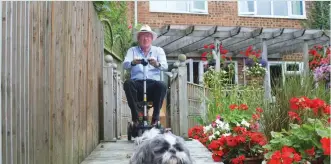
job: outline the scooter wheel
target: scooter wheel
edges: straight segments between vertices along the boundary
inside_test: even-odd
[[[128,141],[131,141],[132,139],[132,125],[129,121],[127,128],[127,133]]]

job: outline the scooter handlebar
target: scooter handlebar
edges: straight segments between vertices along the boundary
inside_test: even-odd
[[[142,59],[140,60],[142,65],[145,66],[149,65],[148,64],[148,62],[146,60]]]

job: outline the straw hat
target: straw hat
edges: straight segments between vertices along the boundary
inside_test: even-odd
[[[147,32],[152,34],[153,36],[153,41],[157,38],[157,34],[153,31],[151,30],[150,26],[147,25],[143,25],[138,32],[137,31],[136,37],[138,40],[139,33],[146,33]]]

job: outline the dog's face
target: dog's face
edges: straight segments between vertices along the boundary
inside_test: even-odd
[[[130,163],[133,164],[192,164],[192,160],[190,156],[189,150],[185,147],[183,139],[174,135],[170,133],[164,133],[166,134],[162,134],[158,135],[151,139],[145,141],[140,145],[139,146],[134,155],[131,159]]]
[[[150,146],[154,155],[154,162],[161,164],[186,164],[190,163],[189,153],[187,149],[184,146],[184,142],[181,142],[179,137],[169,134],[164,134],[163,136],[159,136],[155,138],[155,139],[151,141]]]

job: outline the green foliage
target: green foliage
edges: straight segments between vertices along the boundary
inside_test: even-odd
[[[228,65],[228,69],[226,72],[223,68],[219,73],[212,69],[208,70],[204,75],[204,82],[208,89],[207,97],[204,98],[207,104],[207,112],[205,117],[196,120],[200,123],[205,122],[203,123],[214,121],[217,115],[219,115],[226,121],[230,123],[239,123],[243,120],[249,120],[257,107],[261,107],[263,100],[263,90],[260,88],[256,88],[252,86],[246,86],[233,85],[231,77],[232,77],[234,73],[234,69],[232,65]],[[229,106],[233,104],[240,106],[241,104],[245,104],[250,108],[246,111],[234,110],[230,110]]]
[[[290,105],[289,100],[293,97],[300,97],[305,96],[309,98],[319,98],[325,101],[325,102],[329,102],[330,96],[330,92],[323,87],[315,88],[313,76],[310,74],[309,76],[301,80],[300,76],[287,76],[286,78],[285,85],[281,84],[275,87],[272,94],[275,96],[275,103],[264,103],[263,109],[265,109],[263,114],[261,118],[261,122],[262,128],[264,132],[268,139],[272,139],[270,133],[273,131],[281,131],[282,129],[289,130],[289,119],[288,112],[290,109]]]
[[[323,156],[323,150],[320,142],[321,138],[325,137],[329,137],[331,130],[326,123],[318,119],[311,119],[306,123],[301,125],[293,124],[289,123],[290,129],[285,131],[284,129],[280,132],[271,131],[272,138],[267,145],[263,146],[268,150],[268,153],[264,156],[268,159],[270,159],[272,154],[277,150],[281,150],[283,146],[293,147],[296,151],[301,153],[303,160],[311,161],[313,159]],[[306,153],[305,150],[313,148],[311,147],[315,147],[316,154],[313,158]]]
[[[95,9],[97,12],[100,19],[104,24],[104,31],[105,37],[104,35],[105,48],[110,51],[115,53],[120,56],[119,57],[123,59],[126,52],[131,45],[133,41],[132,36],[132,29],[129,28],[130,25],[127,20],[127,2],[123,1],[97,1],[93,2]]]
[[[330,5],[329,7],[330,1],[315,1],[317,2],[312,2],[313,4],[311,9],[308,15],[308,19],[302,22],[302,25],[307,28],[318,29],[322,29],[329,30],[330,28]]]

